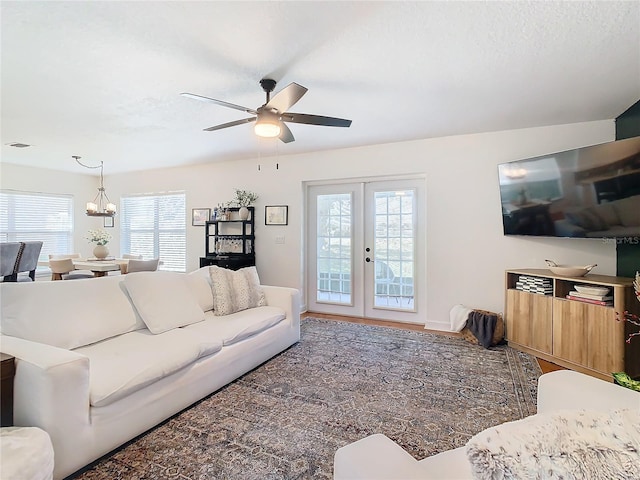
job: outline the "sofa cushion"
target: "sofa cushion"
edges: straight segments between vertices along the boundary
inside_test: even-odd
[[[619,218],[622,225],[627,227],[640,226],[640,214],[638,213],[640,210],[640,195],[630,197],[612,202],[612,204]]]
[[[154,272],[138,272],[127,274],[125,278],[125,285],[134,304],[142,319],[152,333],[157,334],[182,326],[204,320],[204,313],[194,295],[190,293],[184,273],[156,271]]]
[[[262,306],[266,304],[264,293],[261,287],[257,271],[255,267],[246,267],[235,271],[215,266],[210,266],[210,273],[212,286],[214,310],[215,315],[228,315],[232,313],[255,307]]]
[[[175,329],[159,334],[153,334],[146,329],[129,333],[74,350],[89,358],[90,372],[90,404],[97,407],[108,405],[192,363],[197,359],[220,351],[223,344],[219,341],[197,336],[181,329]]]
[[[605,230],[607,226],[606,222],[595,213],[587,208],[574,211],[565,211],[565,217],[569,222],[582,228],[588,231]]]
[[[102,278],[68,281],[16,283],[0,283],[1,332],[5,334],[66,349],[74,348],[92,343],[141,328],[124,286],[121,276],[107,276]]]
[[[203,311],[206,312],[213,309],[213,299],[211,281],[209,270],[209,266],[205,266],[188,274],[186,277],[188,287],[191,292],[196,298]]]
[[[551,413],[543,413],[487,429],[471,438],[467,444],[467,454],[475,479],[516,478],[578,479],[613,478],[640,478],[640,410],[634,409],[600,412],[580,410],[562,410]]]
[[[231,345],[251,336],[259,333],[281,322],[286,316],[284,310],[278,307],[266,306],[253,308],[238,312],[225,316],[215,316],[213,312],[206,312],[206,321],[184,327],[184,330],[197,334],[199,337],[211,339],[218,339],[222,341],[223,345]]]

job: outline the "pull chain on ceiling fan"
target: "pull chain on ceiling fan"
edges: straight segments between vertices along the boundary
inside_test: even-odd
[[[275,89],[276,81],[271,79],[263,79],[259,82],[266,94],[266,104],[254,109],[211,98],[186,92],[180,95],[198,100],[208,102],[252,114],[255,116],[206,128],[205,131],[213,131],[256,121],[254,128],[255,133],[262,137],[278,137],[282,142],[287,143],[294,141],[293,135],[285,122],[323,126],[342,127],[349,127],[353,121],[339,118],[289,112],[287,110],[301,99],[308,89],[296,83],[291,83],[271,98],[271,93]]]

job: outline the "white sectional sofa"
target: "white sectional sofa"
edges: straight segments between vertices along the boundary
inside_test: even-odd
[[[55,453],[54,479],[63,478],[220,388],[297,342],[300,337],[300,299],[298,290],[283,287],[246,285],[238,272],[225,271],[237,291],[229,289],[220,296],[213,291],[210,270],[219,267],[205,267],[189,274],[165,272],[143,272],[120,276],[81,280],[0,285],[1,313],[0,351],[16,356],[16,372],[14,388],[14,421],[15,425],[40,427],[50,435]],[[238,300],[251,308],[224,315],[217,315]]]
[[[473,473],[466,446],[451,450],[420,460],[414,458],[397,444],[383,434],[374,434],[337,450],[334,461],[334,480],[460,480],[476,478],[515,478],[498,471]],[[538,382],[537,414],[520,421],[510,423],[511,430],[503,429],[504,441],[508,444],[511,438],[504,433],[525,431],[528,422],[556,414],[566,416],[571,412],[585,411],[604,414],[620,409],[630,409],[637,419],[640,408],[640,393],[582,374],[567,370],[546,373],[540,377]],[[529,471],[527,478],[552,478],[548,472]],[[627,476],[609,476],[604,472],[596,478],[639,478],[627,471]],[[640,466],[640,457],[635,449],[635,464]],[[552,445],[550,449],[556,453],[564,449]],[[636,429],[635,434],[636,449],[640,440]],[[569,477],[553,476],[553,478],[591,478],[589,477]],[[494,469],[498,468],[494,462],[489,462]],[[513,442],[516,446],[517,439],[513,437]]]

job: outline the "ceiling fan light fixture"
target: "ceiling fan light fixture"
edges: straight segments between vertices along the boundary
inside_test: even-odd
[[[281,133],[281,128],[278,122],[273,120],[258,120],[255,124],[254,128],[254,132],[260,137],[271,138],[278,137]]]

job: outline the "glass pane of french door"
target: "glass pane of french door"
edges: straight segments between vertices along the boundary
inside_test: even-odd
[[[352,305],[352,260],[353,256],[352,235],[352,193],[331,193],[317,195],[316,226],[317,241],[316,250],[316,302]]]
[[[374,260],[375,272],[373,291],[374,307],[407,310],[414,310],[415,239],[414,234],[415,229],[414,225],[415,195],[414,190],[406,189],[405,190],[377,191],[373,192],[374,200]]]

